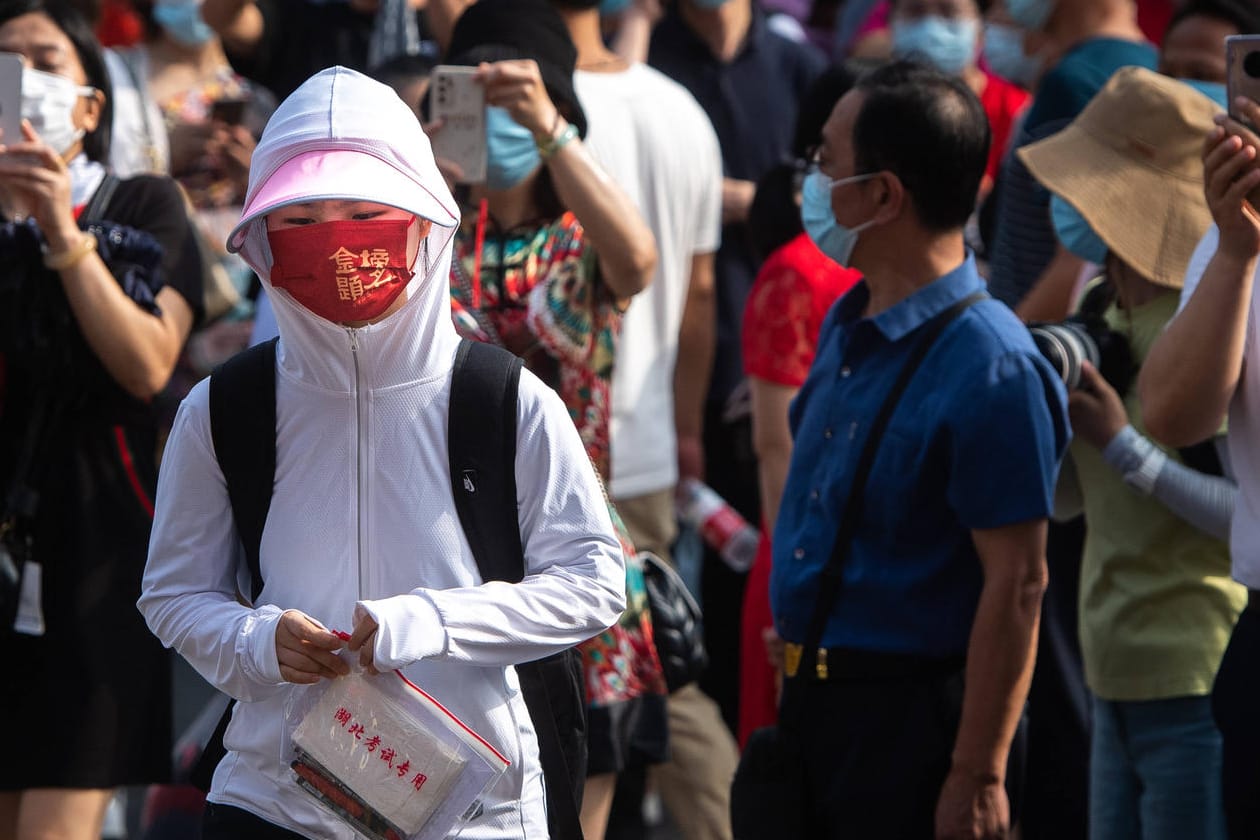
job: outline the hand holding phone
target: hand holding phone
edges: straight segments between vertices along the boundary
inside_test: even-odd
[[[432,138],[434,156],[454,163],[462,173],[461,183],[481,183],[485,181],[487,164],[485,108],[485,89],[475,77],[477,71],[475,67],[440,65],[433,70],[431,88],[431,115],[435,121],[442,120],[442,126]]]

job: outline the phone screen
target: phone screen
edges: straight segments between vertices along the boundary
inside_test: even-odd
[[[21,124],[21,93],[23,66],[23,57],[15,53],[0,52],[0,130],[4,131],[0,139],[0,143],[8,144],[22,141]]]

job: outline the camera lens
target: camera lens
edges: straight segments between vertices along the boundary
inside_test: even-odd
[[[1069,321],[1058,324],[1040,324],[1030,328],[1035,345],[1061,378],[1068,390],[1075,390],[1080,384],[1082,362],[1087,361],[1097,368],[1100,363],[1099,349],[1092,336],[1080,323]]]
[[[1254,51],[1246,55],[1243,61],[1243,68],[1245,73],[1252,78],[1260,78],[1260,51]]]

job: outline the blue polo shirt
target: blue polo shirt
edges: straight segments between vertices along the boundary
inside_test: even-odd
[[[668,12],[652,34],[648,63],[688,89],[712,122],[720,146],[725,177],[756,182],[789,155],[796,123],[798,102],[824,67],[823,59],[810,48],[787,40],[770,29],[763,13],[755,7],[746,40],[731,61],[725,62],[714,55],[704,40],[686,24],[676,7]],[[746,300],[760,263],[745,223],[724,225],[715,263],[717,324],[717,350],[711,376],[709,402],[722,405],[743,379],[741,327]],[[679,136],[679,144],[690,140]]]
[[[986,298],[968,309],[940,335],[904,394],[882,439],[866,490],[864,514],[844,566],[843,585],[822,641],[824,646],[948,657],[965,652],[982,584],[982,571],[969,531],[990,529],[1049,516],[1058,466],[1070,438],[1064,387],[1036,349],[1025,327],[1004,304]],[[816,360],[791,410],[794,451],[773,542],[772,603],[779,632],[789,641],[803,642],[815,602],[820,574],[832,551],[840,515],[869,427],[927,321],[984,286],[971,255],[960,267],[872,318],[861,317],[870,295],[864,281],[832,307],[821,332]]]

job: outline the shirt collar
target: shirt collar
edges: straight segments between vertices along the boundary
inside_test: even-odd
[[[978,274],[973,253],[968,249],[967,257],[961,265],[869,320],[889,342],[897,342],[934,317],[973,293],[984,289],[984,282]],[[858,321],[869,300],[869,288],[864,278],[841,302],[837,314],[840,323],[851,325]]]
[[[666,12],[666,16],[653,34],[654,41],[659,38],[663,42],[671,40],[713,63],[721,63],[710,50],[708,45],[699,34],[688,25],[679,9],[676,7]],[[756,50],[769,31],[765,14],[756,4],[752,4],[750,25],[743,43],[730,63],[735,64],[746,54]]]

